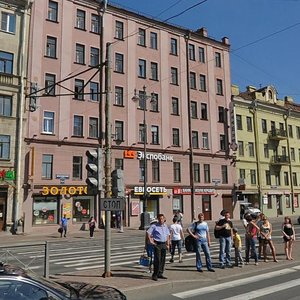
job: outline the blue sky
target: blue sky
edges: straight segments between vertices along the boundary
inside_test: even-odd
[[[182,15],[172,19],[171,23],[194,30],[206,26],[210,37],[220,41],[223,36],[230,38],[231,50],[231,73],[232,83],[237,85],[244,91],[247,85],[253,85],[257,88],[268,85],[274,85],[277,90],[279,99],[288,95],[293,97],[295,101],[300,104],[300,0],[172,0],[112,0],[110,4],[118,4],[128,9],[150,16],[156,17],[161,20],[165,20],[198,3],[203,3],[186,12]]]

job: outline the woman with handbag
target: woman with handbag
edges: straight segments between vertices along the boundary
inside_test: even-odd
[[[96,221],[93,216],[89,219],[89,220],[88,222],[90,234],[90,238],[93,238],[94,232],[96,225]]]

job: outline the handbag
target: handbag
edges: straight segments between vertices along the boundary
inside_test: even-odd
[[[150,257],[148,257],[146,253],[145,254],[145,250],[141,256],[140,255],[139,264],[142,266],[146,266],[147,268],[150,264]]]
[[[189,235],[185,237],[185,248],[187,252],[196,252],[196,242],[195,238],[191,235]]]
[[[63,232],[63,228],[61,227],[58,228],[58,233],[62,233]]]

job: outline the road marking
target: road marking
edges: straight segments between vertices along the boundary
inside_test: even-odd
[[[296,267],[288,268],[272,272],[265,274],[258,275],[248,278],[240,279],[228,282],[225,282],[221,284],[218,284],[207,287],[191,290],[174,294],[172,295],[178,298],[185,299],[193,297],[199,295],[203,295],[208,293],[215,292],[232,288],[242,285],[243,285],[256,282],[262,280],[272,278],[276,276],[280,276],[291,273],[295,272],[299,269],[300,265]],[[238,299],[242,299],[244,298],[240,298]]]
[[[300,279],[295,279],[297,280],[288,281],[284,283],[279,284],[260,289],[250,292],[244,294],[240,294],[236,296],[228,298],[221,300],[241,300],[239,299],[247,300],[256,299],[263,296],[275,293],[281,291],[298,286],[300,285]]]

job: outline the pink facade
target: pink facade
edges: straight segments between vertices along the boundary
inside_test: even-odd
[[[146,122],[147,126],[148,184],[151,193],[147,208],[153,218],[158,213],[164,213],[169,222],[175,210],[182,210],[187,223],[199,212],[204,211],[207,219],[216,219],[223,207],[233,210],[234,204],[231,196],[235,173],[230,164],[229,135],[226,115],[231,93],[229,50],[227,37],[219,42],[207,37],[206,29],[191,33],[186,41],[187,30],[156,21],[119,8],[109,6],[104,15],[103,44],[112,43],[112,131],[112,167],[123,166],[126,191],[126,209],[123,217],[126,226],[139,227],[142,204],[139,192],[143,184],[140,166],[139,152],[143,151],[140,129],[143,122],[143,111],[132,99],[135,90],[142,91],[145,85],[147,94],[157,93],[157,106],[147,100]],[[97,122],[99,115],[99,104],[92,90],[100,88],[99,74],[94,75],[98,69],[87,71],[100,48],[100,34],[96,33],[95,20],[99,15],[94,1],[35,1],[32,9],[29,70],[29,81],[37,83],[40,89],[47,89],[38,92],[37,109],[30,113],[27,138],[26,177],[30,185],[23,207],[25,214],[25,231],[31,231],[57,224],[61,215],[67,212],[72,227],[79,227],[92,215],[98,219],[102,216],[94,196],[86,194],[86,150],[96,148],[98,144]],[[194,167],[194,212],[191,203],[191,190],[190,161],[192,156]],[[192,116],[189,120],[188,105],[187,60],[190,73],[189,79]],[[56,83],[69,77],[73,77],[55,86],[55,92],[48,87],[45,81],[55,78]],[[75,92],[75,81],[84,86],[84,95]],[[193,135],[193,147],[191,156],[189,134]],[[204,62],[200,62],[200,53],[203,48]],[[177,70],[177,84],[175,80],[174,70]],[[234,217],[238,218],[238,212],[234,212]],[[102,114],[103,128],[105,118]],[[193,78],[195,73],[195,89]]]

